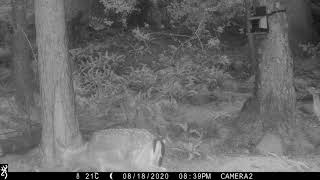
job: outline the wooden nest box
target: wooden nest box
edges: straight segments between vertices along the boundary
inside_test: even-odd
[[[265,34],[269,32],[268,21],[268,19],[267,10],[265,6],[261,6],[257,7],[252,7],[251,10],[251,15],[248,19],[250,26],[249,33],[258,34]]]

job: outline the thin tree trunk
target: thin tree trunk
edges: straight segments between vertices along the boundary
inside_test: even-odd
[[[57,147],[62,146],[66,148],[72,145],[80,145],[82,141],[77,120],[75,116],[75,109],[73,83],[71,77],[70,64],[68,58],[66,34],[66,28],[64,8],[64,0],[35,0],[35,6],[36,28],[38,51],[38,63],[40,83],[40,88],[42,107],[42,135],[41,148],[43,153],[43,163],[50,165],[56,164],[60,154],[57,153]]]
[[[251,27],[249,19],[251,17],[250,8],[254,3],[255,2],[250,2],[250,0],[245,0],[245,5],[247,21],[247,35],[249,47],[249,51],[251,66],[251,72],[255,75],[258,68],[258,64],[256,56],[256,51],[254,39],[254,34],[250,32]],[[258,90],[254,90],[254,93],[258,92],[256,91]],[[255,76],[256,78],[259,76]],[[254,96],[256,95],[255,93]],[[255,82],[257,82],[256,80]],[[257,87],[256,85],[255,87]]]
[[[33,106],[35,105],[33,95],[33,83],[32,85],[33,72],[30,65],[31,64],[30,47],[28,43],[27,36],[25,32],[26,28],[26,10],[27,0],[11,0],[12,7],[12,11],[14,28],[14,33],[12,42],[13,60],[14,77],[15,81],[16,91],[16,99],[20,110],[26,114],[30,115]]]

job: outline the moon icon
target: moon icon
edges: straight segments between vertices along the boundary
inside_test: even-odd
[[[111,172],[110,175],[110,179],[112,180],[113,179],[112,176],[113,172]]]

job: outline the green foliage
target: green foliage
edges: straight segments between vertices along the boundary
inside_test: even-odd
[[[116,12],[114,13],[117,13],[128,14],[137,9],[135,9],[135,8],[137,1],[138,0],[100,0],[100,1],[105,7],[105,11],[111,10]]]
[[[211,31],[219,32],[223,31],[223,27],[233,18],[238,15],[243,13],[242,0],[226,0],[222,1],[214,0],[206,0],[202,1],[196,0],[174,0],[167,6],[167,10],[170,17],[170,23],[174,26],[182,26],[182,28],[187,28],[193,32],[201,30],[202,31],[211,29]]]
[[[217,68],[213,66],[211,67],[207,67],[202,65],[197,62],[194,62],[191,57],[183,57],[178,61],[173,63],[176,65],[173,67],[169,67],[159,70],[158,74],[160,81],[158,89],[165,95],[177,99],[179,102],[182,98],[191,94],[196,94],[206,89],[209,89],[209,85],[213,81],[217,82],[222,80],[227,77],[229,77],[228,73],[225,73],[224,71]]]
[[[143,95],[147,100],[151,100],[155,98],[167,98],[179,101],[183,98],[192,94],[196,94],[206,89],[208,90],[213,81],[217,84],[227,78],[229,78],[229,74],[224,71],[228,65],[228,58],[224,56],[218,56],[211,58],[205,56],[193,57],[185,55],[179,58],[172,58],[172,52],[168,54],[164,53],[160,55],[158,63],[158,68],[153,69],[146,65],[138,67],[128,67],[129,71],[124,74],[120,74],[115,73],[119,67],[124,65],[125,57],[124,55],[108,53],[107,48],[103,45],[89,45],[89,47],[76,49],[70,51],[74,64],[74,85],[78,98],[81,102],[94,108],[99,104],[104,103],[111,104],[119,98],[123,97],[126,93],[132,91]],[[172,48],[173,52],[176,48]],[[83,99],[84,96],[88,98]],[[194,59],[198,59],[196,62]]]
[[[114,14],[120,16],[120,20],[123,26],[126,27],[127,25],[127,16],[134,11],[136,11],[139,9],[136,9],[137,0],[98,0],[104,5],[105,9],[105,12],[108,14]],[[104,20],[108,22],[108,24],[112,24],[112,21],[116,21],[116,19],[111,19],[107,20]]]
[[[127,75],[128,83],[128,88],[129,88],[138,92],[145,93],[146,93],[153,87],[157,84],[157,74],[149,68],[148,67],[144,65],[142,68],[134,69],[132,67],[132,69],[129,75]]]
[[[182,130],[182,132],[183,136],[181,140],[178,140],[178,142],[176,144],[180,145],[176,148],[179,150],[187,153],[188,155],[188,160],[191,160],[197,157],[201,157],[201,152],[199,148],[200,146],[203,142],[203,135],[202,129],[193,127],[187,122],[183,122],[177,124]]]
[[[226,0],[222,1],[218,0],[174,0],[170,1],[162,0],[144,0],[149,2],[145,4],[151,4],[152,7],[146,7],[148,12],[143,15],[148,17],[143,18],[156,22],[162,21],[167,21],[166,24],[174,28],[182,29],[198,33],[208,33],[205,31],[209,31],[214,34],[223,32],[224,27],[230,25],[230,20],[244,13],[242,0]],[[142,10],[138,4],[143,2],[138,0],[99,0],[104,5],[105,13],[110,17],[104,20],[110,24],[116,21],[120,21],[125,28],[127,25],[127,17],[134,12],[141,12]],[[161,13],[154,16],[152,15],[155,11]]]
[[[301,44],[299,45],[302,49],[305,54],[305,55],[310,56],[319,56],[320,54],[320,43],[315,44],[309,43],[305,44]]]
[[[152,39],[150,33],[147,33],[140,30],[140,28],[136,28],[132,30],[133,35],[137,40],[145,42],[147,41],[151,41]]]
[[[111,97],[119,94],[124,92],[124,88],[125,80],[124,78],[114,73],[114,70],[119,67],[121,62],[123,62],[125,56],[121,55],[113,54],[109,54],[105,47],[101,45],[92,46],[91,45],[83,49],[75,49],[71,51],[71,56],[75,64],[76,70],[74,71],[75,87],[76,91],[81,94],[85,94],[96,99],[107,97]]]

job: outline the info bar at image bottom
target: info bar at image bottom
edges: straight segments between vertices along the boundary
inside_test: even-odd
[[[46,178],[73,180],[154,180],[158,179],[163,180],[223,180],[243,180],[247,179],[258,180],[268,179],[268,180],[276,178],[277,179],[306,179],[310,180],[315,179],[320,180],[320,172],[6,172],[1,174],[0,180],[27,179],[33,180],[40,179],[42,180]]]

